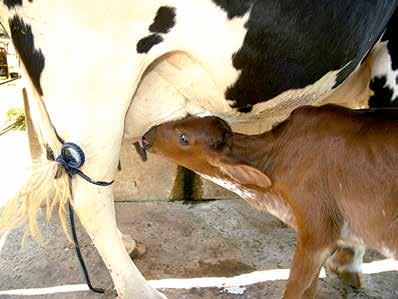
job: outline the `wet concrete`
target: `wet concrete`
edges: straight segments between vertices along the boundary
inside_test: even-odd
[[[116,203],[116,209],[118,222],[122,232],[129,234],[145,244],[148,250],[145,256],[135,261],[137,266],[147,279],[233,276],[258,270],[289,268],[295,245],[295,233],[269,214],[259,212],[239,200],[222,200],[199,203],[191,205],[177,202]],[[42,222],[43,239],[41,244],[28,239],[22,249],[21,244],[22,229],[11,232],[0,256],[0,290],[50,287],[59,285],[84,283],[72,245],[66,239],[55,217],[49,224]],[[320,280],[318,291],[318,298],[398,298],[398,272],[386,272],[365,276],[366,289],[358,291],[344,285],[332,274]],[[174,289],[161,290],[171,298],[281,298],[286,281],[270,281],[249,286],[243,295],[235,295],[221,292],[219,288]],[[112,283],[109,275],[86,233],[78,226],[82,250],[94,284],[99,287],[112,288]],[[104,297],[88,292],[58,294],[23,298],[100,298]],[[380,255],[368,251],[364,262],[383,259]],[[17,296],[8,296],[0,298],[22,298]]]

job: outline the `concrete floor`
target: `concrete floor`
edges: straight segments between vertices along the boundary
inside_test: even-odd
[[[147,279],[153,279],[233,276],[258,270],[277,269],[288,269],[295,246],[295,233],[272,216],[257,211],[239,200],[221,200],[192,204],[184,204],[177,202],[117,203],[116,207],[118,222],[122,232],[129,234],[144,243],[148,249],[146,255],[135,261],[138,267]],[[83,280],[72,245],[67,241],[55,217],[51,224],[42,222],[43,238],[42,245],[29,239],[21,249],[22,230],[11,232],[0,255],[0,290],[6,290],[49,287],[68,284],[82,284]],[[367,289],[358,291],[344,285],[332,274],[320,280],[317,298],[398,298],[398,272],[385,272],[365,276]],[[284,288],[286,281],[278,280],[247,286],[243,295],[228,294],[217,288],[171,289],[161,290],[170,298],[280,298]],[[79,225],[78,229],[83,253],[95,286],[111,288],[112,283],[109,275],[87,235]],[[103,298],[103,296],[87,292],[32,296],[27,298]],[[365,262],[384,258],[369,251],[365,258]],[[0,298],[21,298],[23,297],[0,295]]]

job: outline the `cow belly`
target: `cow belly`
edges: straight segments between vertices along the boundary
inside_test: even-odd
[[[231,102],[225,99],[224,92],[229,85],[218,77],[223,75],[211,73],[208,69],[186,53],[175,51],[167,54],[157,60],[147,69],[135,94],[126,118],[125,137],[133,140],[139,138],[151,127],[165,122],[182,118],[189,114],[194,115],[208,112],[226,119],[232,126],[235,131],[254,134],[269,130],[272,126],[286,118],[292,110],[303,105],[316,105],[330,103],[336,103],[354,108],[365,106],[370,95],[368,85],[370,72],[368,62],[362,65],[338,88],[330,92],[331,88],[335,82],[335,77],[338,71],[330,72],[314,84],[298,90],[289,90],[281,94],[272,100],[255,105],[250,113],[241,113],[231,107]]]
[[[237,128],[243,127],[244,132],[258,133],[269,129],[274,124],[286,118],[291,111],[299,106],[307,104],[316,104],[321,98],[327,94],[321,87],[310,86],[302,90],[290,90],[282,94],[273,100],[255,105],[251,113],[241,113],[230,107],[231,102],[225,99],[224,93],[227,86],[220,86],[220,81],[213,80],[214,74],[207,72],[205,68],[188,55],[181,52],[173,52],[162,57],[153,63],[148,69],[144,75],[133,99],[126,118],[125,138],[130,139],[140,138],[151,126],[185,117],[188,113],[193,115],[208,112],[221,117],[233,124],[243,124]],[[317,86],[334,85],[334,74],[330,73],[318,82]]]

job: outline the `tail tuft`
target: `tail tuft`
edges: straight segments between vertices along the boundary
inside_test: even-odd
[[[68,226],[68,221],[66,215],[66,204],[71,198],[70,179],[65,171],[57,162],[45,160],[33,163],[31,170],[31,174],[17,195],[8,202],[4,208],[0,216],[0,233],[26,225],[26,229],[25,236],[30,235],[36,239],[40,239],[41,235],[37,220],[37,215],[41,207],[46,207],[46,214],[47,220],[51,219],[54,208],[58,206],[58,211],[64,231],[69,239]]]

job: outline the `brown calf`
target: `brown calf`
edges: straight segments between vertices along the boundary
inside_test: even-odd
[[[233,133],[227,123],[216,117],[189,118],[154,127],[144,136],[143,143],[146,148],[190,169],[238,194],[253,206],[266,210],[294,228],[297,233],[297,245],[284,298],[315,298],[317,282],[322,263],[341,243],[365,246],[378,250],[387,256],[398,257],[398,110],[354,110],[332,105],[321,107],[302,107],[294,111],[288,119],[267,133],[252,136]]]

